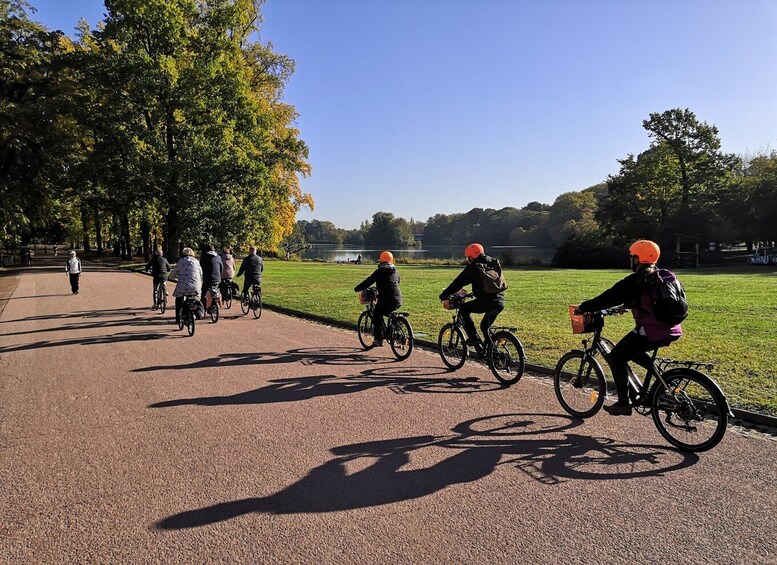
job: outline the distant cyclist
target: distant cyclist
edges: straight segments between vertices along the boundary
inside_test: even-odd
[[[171,276],[176,276],[177,282],[174,293],[176,310],[176,324],[179,320],[181,315],[181,311],[184,301],[184,297],[188,294],[193,294],[200,295],[202,284],[202,268],[194,256],[194,251],[187,247],[182,250],[182,255],[177,262],[171,273]]]
[[[256,247],[252,246],[249,249],[249,254],[243,260],[236,276],[240,276],[245,275],[242,296],[244,301],[248,297],[249,291],[252,285],[256,285],[261,287],[262,278],[262,274],[264,266],[263,259],[257,253]]]
[[[216,252],[214,246],[209,244],[204,244],[201,249],[200,263],[202,270],[202,302],[207,310],[210,310],[213,298],[217,296],[218,288],[220,284],[223,268],[221,257]]]
[[[367,278],[354,288],[355,293],[369,288],[373,283],[377,287],[378,295],[373,317],[375,346],[382,346],[385,333],[385,322],[384,317],[388,316],[402,305],[403,300],[400,288],[400,277],[393,262],[393,254],[389,251],[383,251],[380,255],[378,268]]]
[[[164,258],[161,249],[156,249],[152,257],[145,267],[145,271],[151,273],[153,278],[153,304],[152,309],[156,309],[158,306],[157,302],[158,292],[160,286],[165,289],[165,294],[169,296],[165,284],[171,271],[171,268],[166,258]]]
[[[484,313],[480,326],[485,338],[488,334],[488,330],[505,307],[504,293],[507,287],[504,281],[501,266],[498,260],[485,254],[484,247],[478,243],[473,243],[465,248],[467,263],[464,269],[454,280],[439,296],[439,300],[444,300],[465,286],[471,285],[474,300],[463,303],[459,310],[467,337],[467,345],[480,346],[481,342],[471,316],[472,313]]]
[[[600,310],[620,305],[630,308],[636,324],[635,328],[617,343],[607,358],[613,374],[618,397],[617,403],[603,408],[612,415],[630,415],[632,411],[628,394],[628,362],[633,361],[645,368],[651,368],[651,359],[647,352],[662,346],[668,345],[683,335],[680,324],[669,324],[655,319],[652,307],[653,301],[650,289],[651,279],[657,271],[656,264],[660,255],[660,247],[650,240],[640,240],[633,243],[629,249],[632,273],[594,299],[585,301],[579,305],[578,310],[584,313]]]
[[[231,280],[235,275],[235,269],[236,263],[230,247],[224,247],[222,250],[221,260],[223,265],[221,291],[222,289],[222,296],[227,291],[226,285],[231,284]]]

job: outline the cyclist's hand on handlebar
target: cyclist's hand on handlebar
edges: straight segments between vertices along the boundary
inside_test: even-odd
[[[625,304],[623,305],[619,305],[621,306],[617,307],[618,313],[621,314],[625,313],[627,309],[625,305]]]

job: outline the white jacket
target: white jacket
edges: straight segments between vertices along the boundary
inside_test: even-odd
[[[200,294],[202,285],[202,270],[199,263],[194,257],[188,256],[184,256],[179,259],[172,271],[170,276],[178,278],[174,294],[175,297],[182,297],[187,294]]]
[[[75,257],[68,260],[66,264],[66,272],[70,274],[80,274],[82,271],[80,258]]]

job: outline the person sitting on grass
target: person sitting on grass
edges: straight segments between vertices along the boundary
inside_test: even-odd
[[[380,262],[377,269],[368,277],[354,288],[355,293],[366,289],[375,284],[378,291],[377,303],[375,307],[373,319],[375,335],[375,346],[382,346],[385,333],[385,325],[384,316],[388,316],[402,306],[403,299],[400,287],[400,277],[396,268],[393,263],[393,254],[389,251],[383,251],[380,255]]]

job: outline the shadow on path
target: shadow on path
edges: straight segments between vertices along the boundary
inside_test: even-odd
[[[428,496],[453,485],[475,481],[487,476],[500,466],[516,468],[544,485],[553,486],[567,480],[609,480],[661,475],[693,465],[699,459],[695,454],[683,453],[657,446],[627,444],[608,439],[569,433],[582,422],[571,417],[547,414],[507,414],[469,420],[454,427],[450,436],[416,436],[340,446],[330,450],[334,458],[313,469],[297,482],[272,495],[231,501],[175,514],[158,522],[156,527],[167,531],[208,525],[250,513],[283,514],[332,512],[383,505]],[[452,449],[452,455],[426,468],[403,469],[410,461],[410,453],[423,449]]]
[[[405,394],[415,392],[468,394],[498,390],[502,388],[501,384],[478,382],[477,378],[450,379],[432,378],[421,373],[413,376],[386,376],[375,378],[372,371],[364,371],[357,376],[341,377],[334,375],[321,375],[271,380],[269,385],[253,390],[232,395],[177,399],[150,404],[149,408],[165,408],[186,405],[211,406],[297,402],[320,397],[356,393],[379,387],[387,387],[397,394]]]

